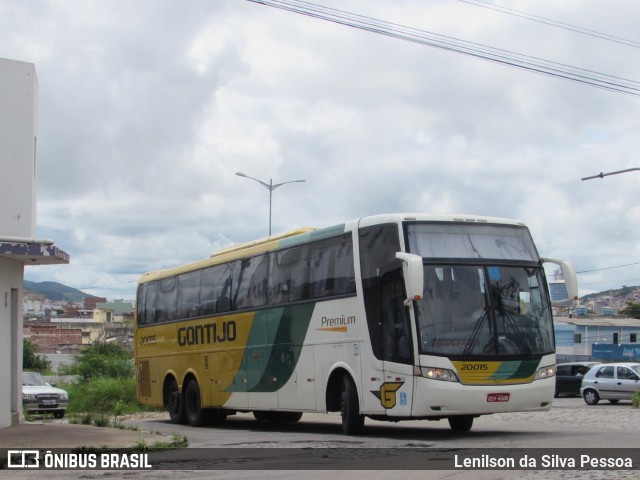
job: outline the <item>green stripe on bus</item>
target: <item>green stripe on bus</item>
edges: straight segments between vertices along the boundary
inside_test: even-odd
[[[500,366],[491,378],[497,380],[503,380],[527,378],[533,376],[540,360],[527,360],[525,361],[502,361]]]
[[[305,244],[315,241],[338,236],[345,233],[345,223],[324,228],[285,238],[280,241],[277,248],[293,247],[298,245]]]
[[[527,378],[535,375],[535,373],[540,363],[540,360],[525,360],[527,361],[522,361],[520,366],[516,372],[514,373],[514,377],[519,378]]]
[[[257,312],[247,342],[242,363],[247,372],[238,371],[234,380],[225,391],[275,392],[289,380],[298,362],[302,346],[315,306],[315,302],[270,309]],[[243,378],[247,379],[245,384],[241,383]]]

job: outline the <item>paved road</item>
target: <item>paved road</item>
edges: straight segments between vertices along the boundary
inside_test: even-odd
[[[340,418],[337,414],[305,414],[299,423],[290,425],[258,424],[251,414],[241,414],[230,418],[223,427],[207,427],[198,429],[170,424],[166,416],[138,421],[142,429],[164,433],[174,432],[186,436],[191,447],[260,448],[423,448],[440,449],[463,448],[562,448],[620,448],[640,446],[640,410],[632,409],[629,403],[611,404],[604,402],[596,406],[587,406],[581,398],[557,398],[551,411],[535,413],[515,413],[487,416],[477,419],[471,432],[462,434],[451,432],[447,422],[408,421],[395,424],[367,420],[364,435],[349,438],[341,433]],[[541,472],[519,472],[518,478],[593,478],[640,478],[640,473],[624,471],[616,472]],[[479,471],[473,472],[437,472],[429,472],[429,478],[472,478],[476,480],[487,478],[514,478],[514,472]],[[300,472],[260,472],[259,478],[300,478]],[[251,478],[245,472],[224,472],[224,478]],[[304,478],[328,478],[324,472],[304,471]],[[362,478],[363,472],[340,472],[340,478]],[[402,477],[425,478],[424,473],[402,471]],[[369,472],[368,478],[388,478],[388,472]],[[222,474],[217,472],[216,479]]]
[[[191,447],[252,447],[256,448],[275,447],[327,447],[343,445],[377,448],[405,447],[409,446],[439,448],[476,448],[480,442],[485,446],[499,448],[516,448],[573,447],[590,448],[640,446],[640,410],[631,408],[630,403],[609,404],[605,401],[596,406],[588,406],[579,397],[562,397],[555,400],[550,412],[497,414],[476,419],[472,431],[465,433],[453,433],[446,421],[411,421],[396,423],[378,422],[367,419],[364,435],[356,437],[345,437],[341,431],[339,414],[305,414],[299,423],[279,425],[257,423],[251,414],[240,414],[230,417],[222,427],[210,427],[196,428],[171,424],[167,414],[152,414],[135,421],[144,430],[166,434],[175,433],[186,436]]]
[[[251,414],[241,414],[230,418],[223,427],[194,428],[170,424],[167,414],[147,414],[130,419],[145,431],[185,435],[191,447],[181,452],[163,454],[164,461],[174,461],[176,470],[147,472],[78,472],[78,477],[47,472],[49,478],[112,478],[149,479],[164,478],[174,480],[202,478],[245,479],[332,479],[337,476],[346,480],[360,478],[389,480],[390,472],[351,470],[337,472],[284,470],[245,471],[239,470],[179,470],[189,465],[206,463],[207,450],[196,450],[200,448],[222,448],[265,453],[269,458],[265,465],[287,464],[289,454],[284,449],[280,459],[276,448],[284,447],[306,449],[332,448],[334,452],[346,451],[352,457],[338,459],[337,466],[343,461],[355,461],[365,465],[373,447],[383,456],[389,450],[425,448],[448,450],[454,448],[552,448],[620,448],[640,446],[640,410],[631,408],[629,403],[614,405],[603,402],[596,406],[588,406],[579,398],[558,398],[550,411],[530,414],[514,413],[488,416],[477,419],[471,432],[455,433],[450,430],[447,422],[410,421],[397,424],[367,421],[364,435],[356,437],[348,437],[341,434],[340,417],[334,414],[305,414],[299,423],[288,425],[263,424],[256,422]],[[395,477],[423,479],[474,480],[519,478],[524,480],[553,479],[640,479],[640,471],[442,471],[404,471],[390,474]],[[13,474],[10,479],[36,477]],[[251,453],[254,461],[262,461],[262,456]],[[354,455],[354,449],[363,449]]]

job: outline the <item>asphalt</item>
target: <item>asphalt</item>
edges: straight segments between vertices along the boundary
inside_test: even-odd
[[[158,433],[135,431],[136,430],[77,424],[38,422],[29,422],[0,429],[0,449],[38,448],[43,449],[55,449],[98,448],[123,448],[145,446],[152,447],[157,443],[166,443],[171,442],[172,438]]]

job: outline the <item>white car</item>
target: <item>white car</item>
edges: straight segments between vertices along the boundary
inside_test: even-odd
[[[611,403],[616,403],[620,400],[631,400],[634,394],[640,390],[640,363],[612,363],[610,364],[603,364],[592,367],[582,379],[581,390],[581,394],[588,405],[595,405],[602,399],[607,400]]]
[[[52,386],[37,372],[22,372],[22,383],[23,411],[31,413],[52,413],[54,417],[60,419],[64,417],[68,402],[68,395],[66,391]]]

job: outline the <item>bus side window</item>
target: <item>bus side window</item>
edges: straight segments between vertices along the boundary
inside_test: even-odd
[[[268,270],[269,255],[259,255],[259,256],[243,259],[241,263],[237,285],[234,289],[233,300],[233,310],[239,310],[264,305],[266,301],[266,286]]]
[[[402,271],[397,270],[384,276],[382,283],[382,328],[383,360],[408,364],[412,363],[411,332],[407,313],[407,309],[404,305],[405,293]]]
[[[318,242],[311,245],[310,266],[310,297],[319,298],[336,295],[341,295],[355,292],[355,281],[353,251],[353,245],[349,234]]]
[[[394,223],[361,228],[359,232],[360,258],[360,267],[362,275],[362,283],[367,322],[371,344],[375,358],[383,359],[382,308],[381,300],[382,294],[382,279],[384,274],[401,267],[401,262],[396,259],[396,252],[400,251],[398,227]]]
[[[144,285],[145,292],[144,299],[144,305],[143,324],[152,324],[157,322],[156,310],[156,306],[157,288],[158,282],[151,282]]]
[[[136,305],[136,320],[138,325],[146,325],[152,323],[152,319],[148,312],[146,302],[146,298],[149,285],[148,283],[139,285],[137,294]]]
[[[228,276],[222,277],[222,288],[220,291],[216,301],[216,313],[228,312],[232,309],[231,294],[232,296],[233,279],[232,275],[233,271],[228,271]]]
[[[334,277],[334,287],[336,294],[342,294],[355,293],[355,279],[354,268],[353,245],[349,238],[349,241],[344,241],[337,245],[336,246],[336,251],[335,260],[336,264]]]
[[[229,311],[231,308],[231,299],[233,276],[235,270],[236,262],[218,265],[204,269],[202,273],[202,279],[200,293],[200,310],[202,315],[210,315]]]
[[[264,254],[254,259],[257,265],[251,277],[248,293],[248,306],[253,307],[257,307],[265,305],[267,301],[267,287],[269,275],[270,262],[271,254]]]
[[[310,276],[309,285],[310,283],[310,294],[311,298],[320,298],[330,294],[328,282],[329,276],[331,275],[330,268],[332,264],[331,253],[328,251],[324,242],[320,242],[312,245],[311,253]]]
[[[301,301],[309,298],[309,285],[308,281],[309,273],[309,248],[307,244],[296,248],[299,252],[298,256],[299,258],[290,270],[289,297],[289,301]]]
[[[185,273],[178,276],[177,317],[181,319],[195,317],[200,315],[200,294],[202,271],[197,269],[196,271]]]
[[[308,250],[306,246],[299,246],[272,253],[271,269],[269,280],[269,285],[268,304],[278,304],[303,300],[305,297],[305,289],[307,282],[306,274],[307,254]]]
[[[164,322],[176,319],[177,294],[176,281],[176,277],[164,278],[158,282],[161,295],[157,295],[156,310],[156,322]]]

